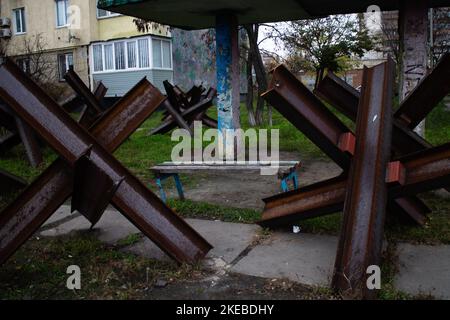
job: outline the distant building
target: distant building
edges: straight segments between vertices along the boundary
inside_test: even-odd
[[[31,71],[35,62],[31,55],[42,54],[48,63],[47,72],[54,85],[62,91],[61,96],[69,89],[62,78],[71,64],[84,82],[92,88],[100,80],[108,87],[107,97],[120,97],[145,76],[162,90],[162,80],[173,80],[172,44],[169,28],[160,25],[152,27],[145,33],[138,32],[134,23],[133,18],[97,9],[97,0],[0,0],[0,14],[2,18],[1,43],[5,54],[14,58],[25,71]],[[39,38],[41,48],[33,48]]]

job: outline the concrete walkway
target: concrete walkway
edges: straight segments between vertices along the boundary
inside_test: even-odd
[[[302,284],[325,287],[329,285],[332,273],[338,239],[331,236],[274,232],[267,236],[257,225],[239,224],[193,219],[186,220],[215,247],[204,261],[205,267],[214,269],[219,274],[239,274],[274,279],[288,279]],[[398,257],[399,271],[394,283],[398,290],[414,295],[429,295],[439,298],[450,299],[450,246],[415,246],[408,244],[399,244],[397,253]],[[101,241],[114,245],[134,234],[140,234],[139,230],[114,209],[108,209],[98,224],[93,230]],[[51,237],[69,234],[74,231],[89,230],[91,225],[85,218],[77,214],[71,214],[69,206],[64,206],[44,225],[40,235],[46,237]],[[134,243],[120,249],[150,258],[168,261],[168,257],[147,238],[141,237]]]

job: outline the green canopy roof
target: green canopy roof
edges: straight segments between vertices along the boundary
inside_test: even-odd
[[[233,12],[237,15],[239,24],[286,21],[317,17],[334,14],[365,12],[370,5],[378,5],[383,11],[399,9],[400,0],[99,0],[99,8],[149,20],[176,27],[187,29],[198,29],[215,27],[215,17],[218,12],[229,11]],[[432,7],[450,6],[450,0],[430,0]]]

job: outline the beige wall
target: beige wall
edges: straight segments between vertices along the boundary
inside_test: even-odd
[[[98,41],[137,36],[143,34],[136,30],[136,26],[133,22],[133,18],[125,16],[119,16],[97,19],[96,0],[70,0],[70,5],[78,6],[80,8],[81,18],[80,29],[70,30],[66,27],[60,28],[56,27],[56,8],[54,0],[0,0],[1,8],[1,16],[12,18],[12,10],[16,8],[25,7],[27,29],[27,33],[23,35],[13,35],[9,42],[9,55],[15,55],[20,54],[23,50],[23,39],[32,37],[37,34],[41,34],[49,50],[54,50],[65,49],[79,46],[88,45],[94,41]],[[152,28],[149,33],[166,36],[170,34],[166,27]]]
[[[66,27],[60,28],[56,27],[56,9],[55,0],[0,0],[0,16],[12,18],[12,9],[25,7],[27,31],[24,35],[14,35],[8,40],[1,40],[8,56],[18,56],[26,53],[25,42],[32,43],[37,36],[41,38],[42,43],[50,58],[54,60],[54,70],[48,70],[53,74],[58,67],[57,60],[57,53],[72,52],[74,57],[74,68],[86,84],[89,84],[89,76],[88,51],[90,43],[97,41],[105,41],[142,35],[143,33],[138,32],[132,18],[125,16],[117,16],[97,19],[96,0],[70,0],[68,4],[80,7],[80,29],[70,30]],[[167,27],[161,27],[152,28],[148,33],[164,36],[170,36]]]

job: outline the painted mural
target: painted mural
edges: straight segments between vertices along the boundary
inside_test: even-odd
[[[172,29],[173,52],[174,72],[174,83],[178,85],[185,90],[189,89],[194,85],[198,85],[203,84],[205,88],[212,87],[217,88],[216,77],[215,31],[213,29],[189,31],[178,29]],[[241,79],[240,84],[241,90],[241,94],[247,93],[247,82],[245,76],[245,64],[241,62]],[[240,41],[246,41],[246,36],[245,32],[240,32]]]

